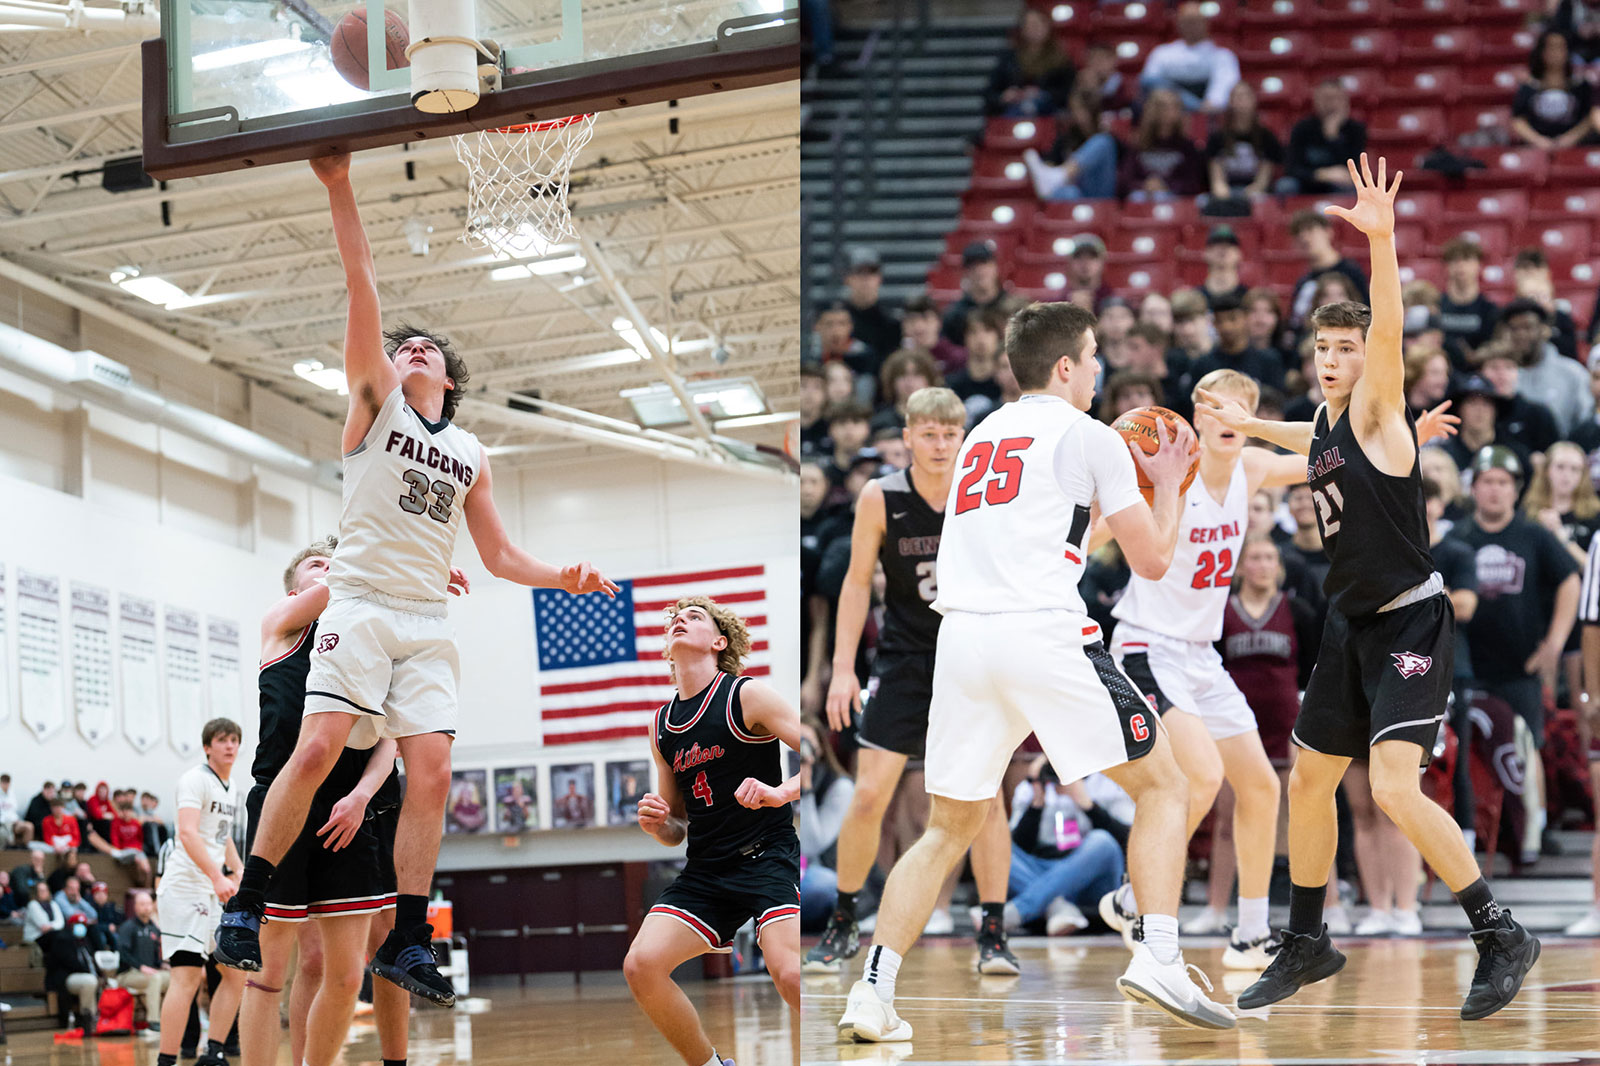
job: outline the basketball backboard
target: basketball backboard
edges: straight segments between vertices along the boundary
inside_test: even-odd
[[[162,37],[144,44],[144,167],[153,177],[168,179],[303,159],[332,150],[356,150],[763,84],[798,77],[798,16],[788,0],[476,0],[477,38],[496,42],[503,53],[503,89],[483,96],[475,108],[452,115],[424,115],[412,107],[410,69],[386,69],[384,33],[387,12],[410,15],[406,0],[291,0],[270,4],[241,4],[233,0],[162,0]],[[330,44],[340,20],[356,10],[366,15],[370,89],[363,91],[334,70]]]

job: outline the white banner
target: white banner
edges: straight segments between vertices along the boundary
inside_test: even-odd
[[[212,717],[226,717],[238,723],[241,717],[239,627],[235,621],[208,617],[207,628],[207,652],[211,713]]]
[[[70,616],[73,707],[79,734],[92,746],[97,746],[115,733],[110,626],[110,595],[107,589],[73,583],[70,596]]]
[[[57,578],[30,573],[19,568],[18,575],[20,706],[22,720],[37,739],[44,740],[64,727],[66,710],[61,630],[60,582]]]
[[[185,756],[192,756],[200,750],[200,734],[205,721],[205,696],[200,647],[199,616],[192,612],[167,607],[165,613],[165,667],[167,692],[169,741],[173,749]]]
[[[162,731],[162,700],[157,643],[156,604],[152,600],[124,595],[120,599],[120,620],[118,646],[123,710],[123,732],[134,748],[142,753],[158,745]]]

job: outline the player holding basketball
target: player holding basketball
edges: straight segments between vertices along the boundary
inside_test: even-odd
[[[881,562],[886,577],[885,618],[873,669],[876,688],[861,716],[855,790],[838,838],[839,901],[820,942],[805,955],[805,972],[837,973],[843,960],[856,956],[859,944],[856,899],[877,857],[882,820],[908,760],[924,758],[936,641],[941,616],[931,607],[937,592],[935,566],[944,514],[967,414],[960,397],[946,388],[926,388],[913,393],[906,403],[904,438],[911,452],[910,468],[867,483],[856,504],[849,569],[840,598],[827,710],[830,727],[842,731],[861,708],[855,665],[858,642],[869,612],[874,568]],[[993,974],[1017,974],[1020,967],[1006,944],[1004,910],[1010,862],[1010,836],[1002,805],[996,802],[973,845],[973,865],[984,913],[978,936],[978,971]]]
[[[1373,797],[1450,888],[1470,920],[1480,959],[1460,1015],[1467,1021],[1487,1017],[1511,1002],[1540,953],[1539,943],[1496,902],[1453,818],[1421,792],[1418,767],[1428,762],[1451,689],[1454,633],[1453,611],[1431,559],[1414,427],[1403,396],[1401,287],[1393,231],[1398,172],[1390,185],[1381,157],[1376,182],[1363,153],[1360,170],[1348,163],[1358,200],[1354,208],[1325,208],[1368,235],[1372,251],[1372,309],[1351,302],[1326,305],[1313,312],[1316,369],[1326,400],[1313,423],[1273,423],[1255,419],[1235,400],[1207,393],[1200,397],[1218,422],[1306,455],[1323,543],[1332,564],[1323,584],[1330,603],[1324,637],[1293,733],[1298,753],[1289,783],[1291,914],[1279,952],[1262,977],[1238,998],[1241,1008],[1265,1007],[1341,970],[1346,958],[1333,947],[1322,919],[1325,882],[1336,849],[1335,791],[1351,759],[1369,758]]]
[[[1233,1029],[1236,1019],[1191,982],[1179,948],[1177,914],[1185,856],[1186,784],[1156,715],[1106,650],[1078,592],[1092,508],[1097,502],[1134,572],[1158,581],[1172,560],[1179,523],[1179,486],[1188,470],[1194,438],[1187,425],[1140,461],[1154,487],[1154,511],[1140,493],[1129,446],[1113,430],[1089,417],[1098,367],[1093,314],[1066,302],[1023,308],[1008,323],[1004,348],[1023,397],[993,412],[972,432],[957,460],[957,482],[948,502],[938,559],[940,628],[929,717],[926,776],[932,803],[929,829],[890,872],[862,979],[853,986],[838,1026],[841,1037],[873,1041],[908,1041],[912,1029],[893,1009],[897,970],[931,910],[939,885],[981,828],[1014,749],[1032,731],[1064,781],[1103,771],[1137,803],[1128,856],[1135,891],[1146,913],[1136,921],[1134,957],[1116,984],[1125,997],[1157,1007],[1188,1026]]]
[[[799,798],[799,776],[783,780],[779,740],[798,752],[801,741],[799,712],[769,686],[738,674],[751,643],[743,619],[706,596],[680,598],[666,613],[665,651],[676,686],[676,695],[657,712],[652,747],[660,792],[646,794],[636,806],[639,826],[669,848],[688,840],[686,866],[650,909],[624,961],[624,974],[637,1002],[688,1066],[732,1066],[732,1060],[720,1057],[703,1030],[696,1010],[670,976],[680,964],[708,952],[730,952],[735,931],[751,919],[772,981],[794,1012],[792,1033],[799,1040],[799,845],[791,804]]]
[[[256,836],[238,893],[228,902],[218,934],[217,961],[238,969],[259,970],[262,963],[258,937],[269,880],[305,824],[312,797],[334,766],[358,722],[398,741],[409,785],[399,817],[395,850],[398,891],[395,926],[373,958],[372,973],[443,1006],[454,1003],[454,987],[436,968],[426,910],[450,780],[451,744],[455,733],[459,660],[445,605],[451,555],[463,517],[488,572],[519,584],[613,595],[618,589],[586,563],[559,568],[535,558],[510,542],[494,502],[487,454],[474,436],[451,423],[466,376],[466,367],[444,339],[407,327],[383,333],[373,260],[348,175],[348,155],[315,159],[311,166],[329,190],[334,229],[350,297],[344,350],[350,402],[342,440],[344,479],[340,537],[328,575],[329,603],[322,615],[306,681],[305,719],[293,753],[266,795]]]

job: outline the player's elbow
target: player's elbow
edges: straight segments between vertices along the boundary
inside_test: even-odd
[[[1163,556],[1155,552],[1145,553],[1124,552],[1131,571],[1141,578],[1152,581],[1159,581],[1164,577],[1171,563],[1171,555]]]

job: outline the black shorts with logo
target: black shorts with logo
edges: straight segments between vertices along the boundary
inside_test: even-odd
[[[710,952],[725,953],[731,951],[733,938],[739,928],[754,918],[758,935],[769,922],[799,916],[799,841],[793,829],[758,852],[735,861],[710,864],[688,863],[678,878],[661,893],[649,912],[676,919],[705,941]]]
[[[904,755],[913,759],[924,759],[934,670],[934,652],[880,651],[875,659],[869,691],[857,729],[857,740],[866,746]]]
[[[1440,724],[1445,719],[1452,685],[1455,640],[1453,608],[1447,595],[1442,593],[1392,611],[1351,619],[1330,607],[1318,655],[1291,738],[1301,747],[1320,753],[1366,759],[1373,743],[1396,738],[1421,745],[1423,764],[1430,760]]]
[[[367,817],[351,842],[337,851],[324,847],[326,838],[316,835],[331,815],[332,805],[319,800],[313,803],[301,833],[277,865],[265,893],[265,914],[268,921],[302,922],[311,918],[332,917],[347,914],[370,914],[396,905],[392,861],[388,864],[389,878],[386,884],[373,817]],[[257,782],[246,798],[251,844],[268,786]]]

